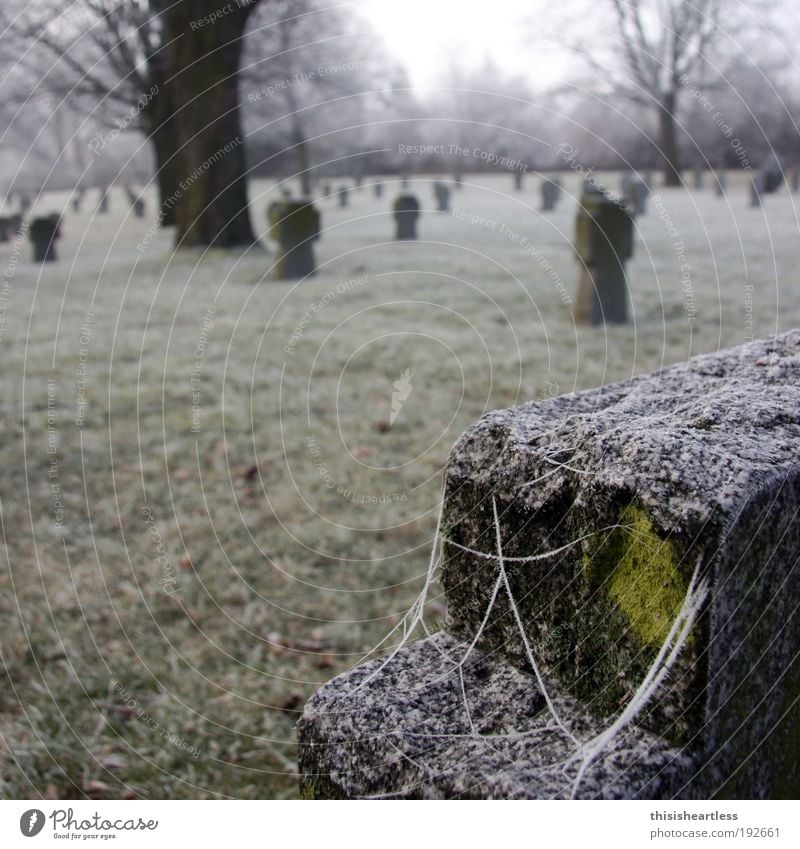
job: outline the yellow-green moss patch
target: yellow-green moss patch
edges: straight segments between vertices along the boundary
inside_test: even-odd
[[[641,508],[631,505],[624,510],[619,520],[620,528],[614,529],[591,555],[584,558],[584,567],[588,578],[595,585],[602,584],[608,596],[625,616],[632,632],[644,646],[658,646],[663,643],[686,595],[687,586],[678,569],[679,560],[672,544],[658,535],[646,513]]]

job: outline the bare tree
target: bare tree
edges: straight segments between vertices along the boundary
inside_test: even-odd
[[[165,64],[160,52],[161,36],[147,0],[80,0],[66,9],[51,0],[39,0],[28,4],[20,13],[3,11],[7,31],[22,44],[21,61],[38,77],[33,96],[39,99],[57,98],[64,107],[70,106],[88,119],[113,127],[123,126],[144,132],[152,144],[160,193],[162,201],[175,192],[178,176],[175,137]],[[166,205],[164,221],[165,225],[174,224],[174,210]]]
[[[391,110],[392,97],[389,91],[402,73],[396,61],[391,58],[371,26],[350,6],[332,6],[324,0],[275,0],[261,7],[254,19],[252,33],[248,40],[243,76],[250,91],[246,98],[252,120],[282,135],[292,153],[302,192],[307,195],[311,193],[316,157],[326,142],[313,139],[331,134],[332,128],[342,129],[349,121],[363,122],[362,138],[369,133],[368,113]],[[341,154],[342,136],[337,132],[337,148]]]
[[[569,43],[591,66],[596,88],[615,98],[623,97],[645,108],[656,117],[658,124],[658,141],[666,185],[681,185],[681,166],[678,115],[687,79],[696,86],[701,84],[721,45],[732,29],[731,20],[734,16],[734,4],[729,0],[605,0],[597,12],[604,17],[593,19],[594,29],[590,38]],[[726,30],[721,27],[723,13],[727,15]],[[605,36],[611,34],[610,50]]]
[[[610,0],[614,11],[621,49],[632,84],[626,92],[630,98],[652,106],[657,112],[659,124],[659,140],[664,166],[664,185],[681,185],[681,167],[677,128],[677,112],[680,93],[686,82],[708,58],[709,51],[720,34],[719,17],[726,0]]]
[[[3,10],[3,23],[26,47],[27,61],[33,65],[49,56],[38,85],[107,118],[109,123],[142,130],[153,144],[164,224],[176,224],[176,243],[180,246],[203,245],[234,246],[254,242],[247,206],[244,148],[239,117],[239,68],[247,20],[261,0],[234,0],[223,7],[215,0],[195,0],[191,3],[168,0],[78,0],[66,10],[54,0],[40,0],[28,4],[20,14]]]

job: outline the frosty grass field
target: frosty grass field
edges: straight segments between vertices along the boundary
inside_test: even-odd
[[[58,264],[33,266],[28,243],[0,245],[6,301],[0,332],[3,422],[1,512],[5,556],[0,571],[0,734],[1,797],[290,797],[296,794],[293,727],[303,704],[317,686],[361,659],[398,622],[421,588],[439,506],[442,467],[453,440],[486,410],[598,385],[800,325],[800,238],[795,200],[784,188],[760,209],[749,209],[744,174],[731,175],[726,200],[706,190],[662,190],[636,225],[635,256],[631,262],[632,322],[609,330],[576,328],[569,313],[579,269],[571,251],[575,199],[567,195],[555,213],[540,215],[538,181],[530,177],[522,194],[511,193],[512,177],[466,177],[449,214],[434,213],[430,179],[411,183],[424,205],[417,243],[394,243],[388,207],[400,188],[392,181],[377,201],[368,180],[341,210],[335,198],[319,200],[324,231],[317,248],[319,275],[296,285],[269,280],[275,245],[266,238],[265,206],[279,191],[270,181],[251,184],[253,220],[272,253],[172,253],[169,232],[148,236],[155,210],[151,195],[145,219],[130,218],[121,188],[112,191],[111,215],[95,217],[96,192],[86,196],[82,213],[71,213],[66,193],[44,196],[35,211],[67,210]],[[425,621],[435,626],[444,610],[434,591]],[[565,187],[574,194],[579,178],[569,174]]]

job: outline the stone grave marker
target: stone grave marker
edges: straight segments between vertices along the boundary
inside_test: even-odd
[[[770,194],[775,192],[784,183],[784,172],[779,159],[773,155],[767,161],[762,168],[762,175],[761,190],[763,194]]]
[[[125,190],[127,198],[131,206],[134,216],[138,218],[143,218],[145,214],[145,205],[144,201],[135,191],[132,186],[126,185]]]
[[[275,279],[284,280],[299,279],[314,275],[316,271],[313,244],[320,236],[320,214],[309,198],[299,200],[275,200],[268,206],[267,216],[270,227],[270,235],[279,245],[279,255],[275,270]]]
[[[458,440],[447,461],[439,549],[434,549],[424,589],[398,631],[406,634],[418,626],[436,581],[443,587],[448,609],[443,631],[413,643],[405,636],[391,653],[357,666],[326,684],[308,701],[298,726],[301,791],[306,798],[680,799],[684,800],[797,799],[800,794],[800,568],[800,458],[800,331],[796,330],[595,389],[487,413]]]
[[[576,305],[576,318],[579,322],[594,325],[605,323],[623,323],[627,321],[628,287],[624,265],[633,253],[633,221],[627,203],[597,190],[583,195],[576,219],[575,240],[575,251],[582,267]]]
[[[30,221],[28,230],[29,238],[33,246],[33,262],[49,262],[57,260],[56,242],[61,236],[61,218],[57,213],[48,216],[38,217]]]
[[[451,192],[449,186],[445,183],[441,181],[435,181],[433,185],[433,189],[437,204],[437,208],[439,212],[448,212],[450,207],[450,198]]]
[[[554,210],[561,196],[561,183],[560,178],[556,177],[553,178],[543,177],[541,183],[541,211],[550,211]]]
[[[622,198],[628,203],[631,213],[635,216],[642,216],[646,214],[647,210],[647,201],[649,197],[650,191],[645,180],[638,176],[627,171],[621,182]]]
[[[393,207],[393,211],[396,227],[395,236],[396,240],[413,240],[417,239],[417,222],[420,215],[420,205],[418,199],[413,194],[402,194],[397,197]]]
[[[762,204],[762,194],[764,190],[765,176],[762,172],[752,174],[749,183],[749,189],[750,207],[760,207]]]

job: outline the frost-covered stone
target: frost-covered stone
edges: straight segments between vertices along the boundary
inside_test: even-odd
[[[492,500],[496,500],[510,586],[530,644],[544,675],[561,683],[596,715],[610,717],[631,698],[667,636],[694,574],[711,582],[706,608],[642,724],[674,743],[688,746],[704,765],[696,782],[711,794],[764,797],[798,794],[800,787],[797,753],[800,742],[800,664],[795,659],[800,648],[800,520],[800,330],[707,356],[623,383],[487,414],[454,446],[447,468],[444,521],[445,555],[442,577],[448,601],[448,629],[460,639],[471,639],[480,630],[498,570]],[[527,650],[506,594],[499,592],[492,616],[480,633],[480,646],[528,669]],[[524,559],[557,551],[539,560]]]
[[[800,513],[800,330],[605,387],[488,414],[464,434],[451,453],[446,472],[441,579],[448,602],[447,633],[401,648],[391,660],[361,665],[324,686],[309,703],[300,724],[300,764],[308,796],[343,796],[581,798],[796,798],[800,790]]]
[[[404,648],[381,672],[382,660],[366,663],[332,680],[317,692],[306,707],[299,725],[299,768],[304,777],[300,788],[305,798],[571,798],[581,759],[563,763],[575,751],[571,740],[556,729],[534,678],[480,651],[472,651],[463,667],[463,691],[459,668],[469,646],[443,633]],[[591,765],[578,784],[575,798],[669,798],[679,789],[691,773],[691,762],[678,751],[642,729],[631,728],[616,742],[613,750]],[[566,694],[550,696],[574,733],[588,738],[600,730],[600,723]]]

